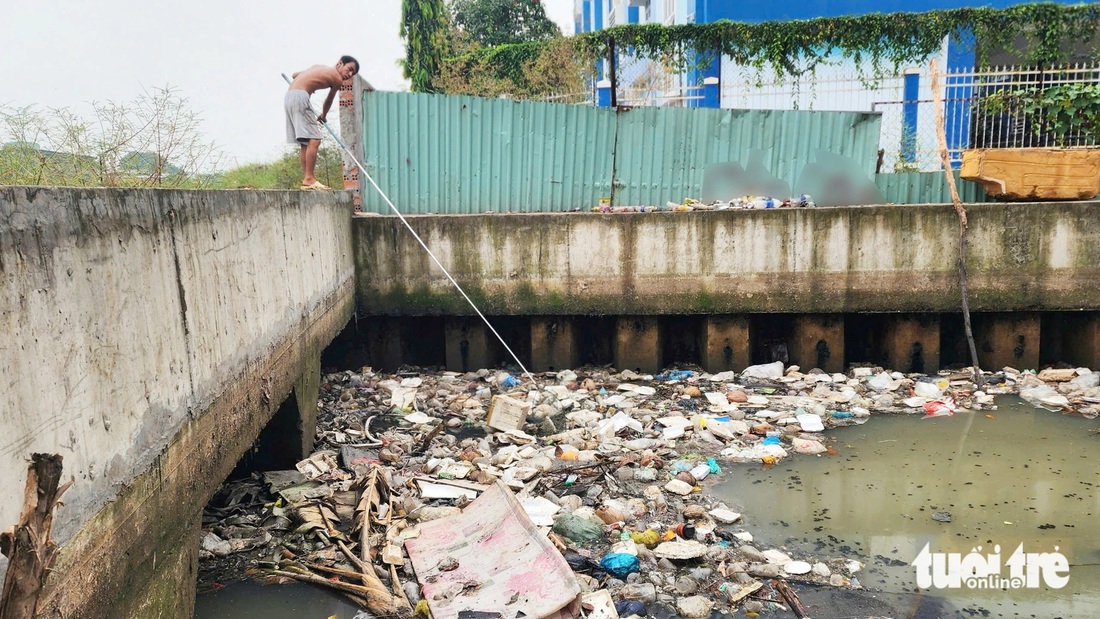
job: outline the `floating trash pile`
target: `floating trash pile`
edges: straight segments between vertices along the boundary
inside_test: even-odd
[[[225,484],[204,515],[200,585],[208,588],[248,574],[267,582],[303,581],[335,589],[376,615],[430,612],[433,617],[709,616],[712,611],[742,608],[749,614],[799,608],[798,586],[859,588],[860,563],[848,557],[818,556],[808,549],[760,547],[735,508],[710,497],[707,484],[743,466],[769,466],[787,457],[826,457],[832,453],[828,429],[864,422],[884,412],[929,417],[995,409],[994,395],[1017,393],[1039,407],[1094,418],[1100,411],[1100,375],[1084,368],[985,373],[979,388],[970,369],[913,376],[866,366],[833,375],[776,362],[718,374],[678,368],[653,376],[596,367],[540,374],[536,386],[505,371],[376,373],[367,368],[323,377],[316,451],[290,471],[270,471]]]

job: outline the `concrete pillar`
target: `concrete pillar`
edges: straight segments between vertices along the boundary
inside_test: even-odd
[[[703,83],[703,99],[700,106],[707,108],[721,108],[721,91],[720,78],[716,76],[712,76],[704,78]]]
[[[1035,313],[1021,312],[1017,313],[989,313],[971,316],[979,362],[984,370],[998,370],[1006,366],[1010,366],[1020,370],[1027,369],[1036,369],[1039,363],[1040,317]]]
[[[404,362],[400,335],[400,324],[397,318],[378,316],[367,316],[361,319],[366,336],[367,357],[372,368],[377,371],[394,371]]]
[[[362,127],[361,94],[364,90],[373,89],[361,76],[355,75],[349,80],[343,82],[340,89],[338,105],[341,137],[350,151],[354,153],[362,153]],[[362,212],[361,192],[367,188],[362,186],[358,167],[346,153],[342,153],[343,165],[343,189],[353,191],[353,202],[355,212]]]
[[[110,616],[128,619],[170,618],[187,619],[193,617],[197,587],[199,545],[195,542],[201,531],[201,513],[197,510],[187,526],[178,531],[165,531],[157,540],[160,552],[155,552],[154,569],[150,570],[149,579],[140,589],[129,591],[123,604],[112,607]]]
[[[659,371],[661,359],[661,341],[657,316],[621,316],[616,319],[615,339],[613,343],[615,367],[621,370],[628,369],[645,373],[655,373]]]
[[[577,333],[572,319],[567,317],[555,316],[551,317],[531,317],[531,369],[536,372],[555,371],[576,367],[579,363],[579,348],[577,342]]]
[[[907,164],[913,164],[916,160],[918,110],[920,91],[920,69],[911,68],[904,71],[904,88],[902,110],[902,134],[900,140],[900,159]]]
[[[309,456],[313,451],[316,429],[320,381],[320,354],[315,354],[304,360],[303,373],[295,383],[292,391],[297,409],[297,418],[294,451],[298,461]]]
[[[597,107],[611,107],[611,81],[608,79],[603,79],[598,81],[596,85],[597,93]]]
[[[715,373],[731,370],[740,371],[750,365],[751,352],[749,336],[749,320],[747,316],[714,315],[704,317],[703,365],[708,372]]]
[[[1068,362],[1079,366],[1088,367],[1096,371],[1100,371],[1100,312],[1083,312],[1067,320],[1067,328],[1068,332],[1063,335],[1068,355]]]
[[[801,314],[795,317],[792,340],[791,363],[799,365],[803,372],[816,367],[828,373],[844,371],[845,358],[844,341],[844,315],[834,314]]]
[[[446,317],[444,326],[446,366],[448,370],[466,372],[488,367],[489,363],[489,351],[488,342],[491,335],[484,323],[478,317]]]
[[[308,457],[313,451],[316,428],[320,380],[320,356],[317,352],[304,359],[302,374],[294,384],[291,391],[274,412],[265,426],[261,429],[250,450],[245,453],[235,470],[239,473],[255,471],[290,469],[298,462]]]
[[[902,314],[887,316],[883,338],[883,366],[889,369],[905,373],[916,372],[933,373],[940,369],[940,319],[938,314]]]

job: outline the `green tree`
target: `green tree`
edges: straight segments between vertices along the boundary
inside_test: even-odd
[[[566,103],[580,103],[586,100],[586,84],[591,78],[591,64],[583,62],[569,40],[564,37],[557,37],[543,44],[515,44],[491,49],[489,54],[470,53],[449,59],[444,64],[436,84],[442,91],[451,94],[462,94],[494,98],[503,96],[514,99],[542,100]]]
[[[446,32],[448,28],[449,16],[443,0],[403,0],[400,36],[406,41],[406,57],[402,62],[404,76],[411,81],[412,91],[429,93],[438,92],[433,82],[438,75],[447,44]]]
[[[493,46],[516,43],[543,41],[561,35],[561,31],[556,24],[547,17],[542,3],[538,0],[454,0],[453,7],[455,24],[474,42],[482,46]]]

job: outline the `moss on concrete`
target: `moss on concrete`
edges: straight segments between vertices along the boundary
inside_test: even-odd
[[[627,214],[602,217],[571,213],[553,214],[446,216],[418,226],[447,241],[442,259],[484,313],[503,315],[599,315],[672,313],[695,314],[775,312],[808,313],[899,311],[957,311],[960,305],[956,264],[958,222],[951,205],[892,205],[763,211]],[[988,310],[1056,309],[1100,307],[1100,242],[1100,202],[968,205],[971,239],[967,260],[973,307]],[[402,240],[386,232],[385,218],[356,221],[355,244],[379,247],[372,256],[405,256],[387,264],[359,265],[360,305],[369,312],[386,315],[467,315],[473,311],[447,281],[421,270]],[[1052,266],[1055,229],[1068,246],[1067,265]],[[615,264],[603,268],[608,256],[615,256]]]

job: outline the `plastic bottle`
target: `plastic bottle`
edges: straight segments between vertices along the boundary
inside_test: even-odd
[[[780,436],[780,431],[768,431],[764,440],[762,444],[766,446],[771,445],[779,445],[781,444],[779,436]]]
[[[675,526],[673,529],[676,535],[686,540],[694,539],[696,532],[694,525],[687,523],[682,523]]]
[[[639,600],[645,602],[652,602],[656,600],[656,587],[651,583],[627,583],[624,587],[620,588],[619,593],[622,599],[631,600]]]

